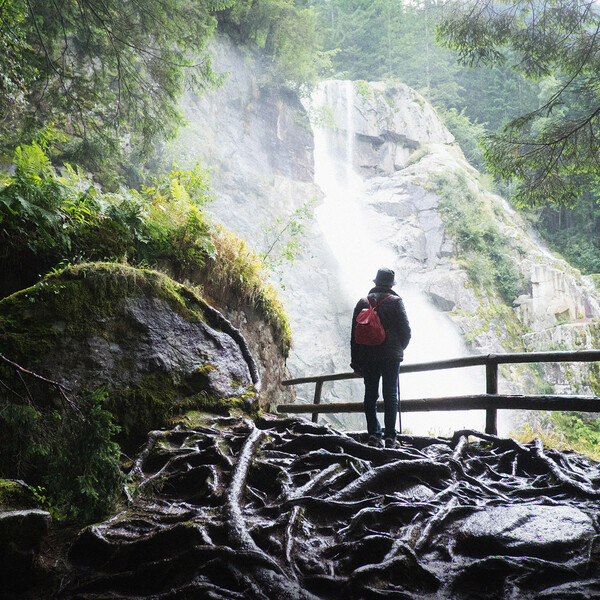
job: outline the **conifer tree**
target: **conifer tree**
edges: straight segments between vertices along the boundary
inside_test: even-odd
[[[461,63],[471,65],[509,65],[515,71],[536,80],[553,75],[556,84],[535,109],[514,116],[500,132],[488,135],[485,141],[485,157],[490,169],[500,176],[519,181],[514,197],[521,203],[534,206],[551,201],[564,205],[572,205],[584,192],[588,191],[600,173],[600,95],[597,84],[600,73],[600,14],[594,0],[546,0],[539,2],[520,0],[501,2],[490,0],[461,1],[448,4],[444,20],[439,29],[439,35],[446,45],[458,50]]]

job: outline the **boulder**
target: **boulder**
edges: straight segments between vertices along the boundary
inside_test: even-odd
[[[179,284],[160,273],[113,264],[87,264],[73,267],[47,277],[37,285],[17,293],[0,302],[0,333],[5,341],[4,352],[14,361],[61,384],[74,393],[101,387],[108,389],[110,409],[117,417],[126,434],[144,435],[148,430],[159,426],[182,405],[216,405],[231,400],[253,400],[260,388],[260,379],[255,362],[241,333],[215,309],[208,305],[194,289]]]
[[[35,567],[35,559],[39,551],[42,541],[46,535],[51,521],[51,517],[49,512],[37,509],[24,509],[26,510],[0,511],[0,573],[0,584],[5,592],[21,591],[29,586]]]
[[[11,510],[30,509],[37,508],[39,503],[32,488],[23,481],[11,479],[0,479],[0,510],[6,511]]]
[[[592,519],[579,509],[571,506],[551,506],[539,505],[488,506],[457,522],[454,527],[456,539],[456,551],[468,556],[481,557],[492,555],[517,556],[529,556],[564,562],[573,553],[581,554],[583,548],[589,547],[592,539],[596,534]]]

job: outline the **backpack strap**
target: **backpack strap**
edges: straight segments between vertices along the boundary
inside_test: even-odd
[[[374,310],[378,308],[381,304],[389,298],[392,296],[388,295],[380,301],[378,302],[375,300],[373,300],[374,304],[371,304],[371,301],[368,295],[366,298],[368,303],[370,307]]]

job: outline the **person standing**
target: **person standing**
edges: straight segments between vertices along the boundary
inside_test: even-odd
[[[369,445],[382,447],[382,431],[377,415],[377,401],[379,397],[379,385],[381,379],[384,404],[384,435],[386,447],[396,447],[396,419],[398,412],[399,395],[398,382],[400,364],[403,359],[404,350],[407,346],[411,337],[411,330],[402,298],[391,288],[396,284],[394,271],[387,268],[380,268],[374,280],[375,286],[371,289],[366,297],[359,300],[353,312],[351,336],[351,367],[355,373],[362,375],[364,382],[364,410],[367,423],[368,441]],[[374,306],[385,331],[385,339],[380,345],[367,345],[357,342],[355,334],[358,314],[370,305]]]

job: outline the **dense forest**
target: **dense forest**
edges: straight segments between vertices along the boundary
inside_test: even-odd
[[[0,49],[0,151],[8,164],[17,145],[41,140],[51,145],[53,162],[77,164],[90,171],[108,189],[117,189],[123,182],[138,188],[143,182],[142,172],[169,168],[156,159],[161,141],[175,135],[183,120],[177,103],[184,89],[218,86],[222,76],[213,72],[206,45],[217,30],[228,33],[239,44],[263,50],[271,84],[290,86],[307,94],[318,79],[399,80],[413,87],[433,103],[474,167],[494,173],[499,191],[524,211],[553,248],[586,273],[600,273],[598,190],[596,152],[598,94],[594,82],[598,69],[597,12],[593,2],[514,2],[499,6],[485,2],[458,3],[429,0],[410,2],[387,0],[230,0],[126,2],[86,0],[63,4],[39,0],[4,0],[0,17],[0,33],[4,42]]]

